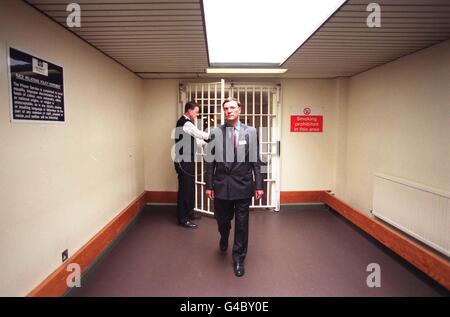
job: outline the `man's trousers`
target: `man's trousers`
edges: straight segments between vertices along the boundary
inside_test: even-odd
[[[247,253],[248,241],[249,211],[249,206],[252,198],[236,200],[224,200],[216,198],[214,199],[215,217],[217,221],[219,231],[222,239],[228,240],[229,233],[231,228],[231,221],[235,215],[235,232],[232,253],[232,258],[235,263],[243,263]]]
[[[178,184],[177,207],[177,211],[178,223],[184,223],[190,219],[193,215],[194,211],[195,197],[195,162],[182,162],[178,163],[175,163],[175,168],[178,175]]]

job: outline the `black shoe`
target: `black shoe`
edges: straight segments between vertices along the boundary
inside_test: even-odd
[[[186,221],[182,223],[178,224],[181,226],[188,228],[194,229],[198,227],[197,224],[194,223],[188,220],[189,221]]]
[[[227,251],[228,245],[228,239],[221,238],[219,244],[220,251],[223,252]]]
[[[233,266],[234,272],[237,277],[240,277],[244,275],[245,273],[245,269],[243,263],[234,263]]]
[[[190,218],[188,219],[193,220],[198,220],[202,218],[202,216],[200,214],[194,213],[188,217]]]

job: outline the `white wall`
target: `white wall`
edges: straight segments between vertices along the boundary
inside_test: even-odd
[[[281,81],[282,89],[282,118],[281,151],[281,191],[322,190],[334,189],[333,179],[334,175],[336,150],[334,145],[336,137],[336,81],[323,79],[287,79]],[[297,108],[302,109],[307,106],[314,108],[322,108],[323,120],[323,132],[306,133],[302,132],[290,132],[290,116],[294,114],[301,115],[298,111],[291,111]]]
[[[336,78],[336,98],[335,96],[336,114],[334,118],[335,122],[336,122],[334,132],[334,149],[335,147],[334,155],[334,175],[333,180],[335,193],[338,195],[345,193],[347,168],[346,164],[347,142],[347,130],[348,126],[347,122],[348,114],[348,104],[349,82],[349,77]]]
[[[346,184],[345,190],[340,193],[341,197],[353,206],[367,213],[372,207],[373,174],[379,172],[403,178],[448,192],[450,188],[450,40],[444,42],[350,78],[347,124],[347,146],[345,158],[345,179],[340,175],[339,181]]]
[[[61,252],[68,247],[70,256],[91,238],[144,190],[142,122],[142,96],[143,81],[78,38],[21,1],[0,1],[0,222],[0,296],[24,296],[61,264]],[[25,51],[62,66],[64,71],[66,122],[62,124],[48,123],[11,123],[7,69],[7,45]]]
[[[171,156],[171,151],[174,141],[171,137],[172,130],[175,126],[178,116],[177,112],[179,107],[178,98],[178,80],[145,80],[144,114],[143,115],[144,120],[145,158],[145,189],[149,191],[177,191],[177,178]]]

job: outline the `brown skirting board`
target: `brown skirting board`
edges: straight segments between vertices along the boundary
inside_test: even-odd
[[[333,209],[371,236],[399,255],[445,287],[450,290],[450,262],[443,257],[435,253],[403,234],[391,228],[387,225],[351,207],[337,198],[329,191],[292,191],[288,192],[281,192],[281,203],[324,203]],[[71,273],[66,271],[66,267],[71,263],[79,263],[82,272],[86,271],[96,260],[110,243],[114,241],[119,235],[132,221],[142,209],[146,203],[175,203],[177,192],[146,191],[137,198],[77,252],[27,295],[30,296],[63,296],[67,290],[66,278]]]
[[[282,204],[291,203],[321,203],[322,201],[322,195],[323,191],[284,191],[280,193],[280,200]]]
[[[105,250],[110,243],[114,241],[118,236],[129,224],[142,209],[146,202],[147,193],[144,192],[130,204],[99,232],[79,250],[59,267],[34,289],[26,296],[37,296],[41,297],[46,296],[63,296],[68,289],[66,281],[67,277],[71,272],[66,271],[67,266],[72,263],[80,264],[81,272],[86,271],[95,261],[98,256]]]
[[[176,203],[177,199],[177,192],[159,191],[147,191],[146,194],[146,202],[151,203]]]
[[[429,276],[445,287],[450,290],[450,262],[443,257],[429,250],[417,242],[373,217],[368,216],[344,203],[329,192],[323,192],[323,202],[346,218],[368,234],[415,266]]]

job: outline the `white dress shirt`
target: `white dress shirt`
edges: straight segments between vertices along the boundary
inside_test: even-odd
[[[191,121],[187,121],[183,126],[183,131],[189,135],[195,138],[197,146],[199,147],[204,145],[207,143],[203,140],[207,140],[209,137],[209,133],[202,131],[195,126]],[[186,115],[182,115],[187,119],[190,120]]]

